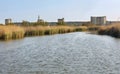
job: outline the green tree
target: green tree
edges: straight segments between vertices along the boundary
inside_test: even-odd
[[[57,25],[66,25],[66,23],[64,22],[58,22]]]

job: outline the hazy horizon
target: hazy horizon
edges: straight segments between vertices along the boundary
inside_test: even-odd
[[[65,21],[88,21],[90,20],[90,16],[107,16],[107,20],[115,21],[115,20],[117,21],[120,16],[120,11],[119,6],[120,0],[89,0],[91,1],[85,0],[46,0],[48,1],[44,0],[13,0],[5,1],[7,0],[2,0],[0,3],[1,6],[0,7],[1,12],[0,15],[0,23],[4,23],[4,19],[9,18],[10,18],[15,22],[19,22],[23,20],[32,21],[36,21],[38,16],[38,15],[42,17],[41,18],[49,22],[52,21],[54,22],[57,21],[58,18],[65,18]]]

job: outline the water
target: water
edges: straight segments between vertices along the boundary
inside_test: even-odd
[[[4,41],[0,41],[0,74],[120,74],[120,39],[113,38],[108,36],[104,36],[88,34],[86,33],[77,32],[75,33],[64,34],[58,35],[47,36],[35,37],[28,37],[20,40]]]

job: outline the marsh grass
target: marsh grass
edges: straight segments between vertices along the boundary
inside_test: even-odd
[[[23,27],[25,30],[25,36],[34,36],[47,35],[60,34],[65,33],[74,32],[75,31],[74,27],[66,26],[32,26],[34,27],[30,26],[32,27]]]
[[[107,26],[103,26],[98,30],[98,34],[103,35],[109,35],[115,37],[120,38],[120,24],[114,24]]]
[[[28,27],[23,26],[19,27],[20,26],[0,26],[0,39],[2,40],[17,39],[22,38],[28,36],[38,36],[47,35],[60,34],[74,32],[84,31],[88,30],[88,28],[84,26],[26,26]]]
[[[96,25],[92,26],[88,26],[88,30],[91,31],[98,31],[99,30],[101,26],[97,26]]]
[[[24,29],[20,27],[16,26],[0,26],[0,39],[3,40],[15,39],[19,39],[24,37]]]

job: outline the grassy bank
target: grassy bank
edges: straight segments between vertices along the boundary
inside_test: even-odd
[[[25,36],[34,36],[47,35],[59,34],[66,33],[74,32],[81,31],[86,31],[87,29],[87,27],[82,27],[84,26],[79,27],[71,26],[37,26],[35,27],[23,27],[25,31]]]
[[[88,30],[88,27],[82,26],[29,26],[25,27],[21,26],[23,27],[13,26],[0,26],[0,39],[2,40],[17,39],[22,38],[28,36],[36,36],[47,35],[60,34],[73,32],[86,31]]]
[[[113,25],[105,26],[101,27],[98,31],[98,34],[103,35],[111,35],[109,36],[120,38],[120,24],[111,24]]]
[[[3,40],[16,39],[23,38],[24,37],[24,33],[25,33],[23,28],[16,26],[0,26],[0,39]]]

